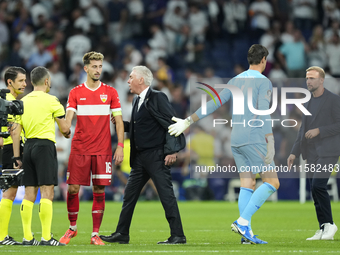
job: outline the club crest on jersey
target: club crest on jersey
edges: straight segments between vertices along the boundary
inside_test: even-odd
[[[103,94],[99,96],[101,97],[100,98],[104,104],[107,100],[107,95]]]

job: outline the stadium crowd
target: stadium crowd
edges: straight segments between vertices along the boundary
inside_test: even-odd
[[[335,94],[340,94],[340,85],[336,78],[340,78],[340,1],[332,0],[193,0],[53,0],[0,0],[0,72],[4,72],[7,66],[17,66],[24,67],[28,74],[35,66],[45,66],[51,73],[52,86],[50,94],[57,96],[65,106],[71,89],[87,80],[83,69],[82,58],[85,53],[92,50],[103,53],[104,59],[101,81],[113,87],[118,91],[124,120],[130,120],[133,95],[128,91],[127,80],[132,68],[137,65],[147,65],[153,72],[155,78],[152,87],[163,92],[167,95],[179,118],[185,118],[190,111],[189,106],[196,110],[200,97],[195,88],[197,80],[212,85],[226,83],[228,79],[244,71],[247,66],[247,51],[250,45],[257,43],[264,45],[269,50],[268,63],[264,74],[273,81],[273,86],[279,88],[283,86],[303,87],[306,67],[319,66],[325,69],[326,75],[325,87]],[[212,118],[231,120],[230,104],[226,104],[210,117],[191,130],[188,148],[180,153],[179,160],[173,168],[172,173],[178,197],[182,199],[224,199],[229,179],[211,178],[204,176],[190,176],[189,165],[234,165],[230,144],[230,125],[225,125],[212,129]],[[299,125],[294,128],[285,128],[278,124],[273,127],[276,150],[275,161],[278,165],[285,164],[296,137]],[[57,137],[57,146],[60,176],[59,185],[60,189],[59,198],[63,199],[66,189],[65,178],[71,140],[66,140],[60,133]],[[129,170],[128,161],[116,170],[114,183],[106,192],[108,197],[120,200],[124,187],[118,180],[124,183]],[[300,120],[301,112],[296,108],[288,106],[288,119]],[[156,194],[153,189],[146,189],[146,199],[155,198]],[[25,94],[33,90],[28,76]],[[91,192],[83,189],[83,199],[90,199]],[[278,110],[272,115],[272,119],[282,119]],[[6,87],[1,74],[0,88]],[[287,186],[299,180],[287,180]],[[296,199],[294,195],[290,197],[282,195],[281,198]],[[281,183],[282,190],[286,182]]]

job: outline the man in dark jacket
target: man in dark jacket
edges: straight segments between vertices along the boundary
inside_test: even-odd
[[[324,88],[325,73],[323,69],[319,67],[314,66],[307,69],[306,76],[307,85],[308,89],[312,94],[311,100],[304,105],[312,115],[303,117],[301,126],[296,140],[291,151],[291,153],[287,160],[288,167],[291,167],[296,157],[298,157],[302,154],[303,159],[307,159],[305,170],[309,179],[317,217],[319,224],[319,228],[314,235],[306,240],[333,240],[337,227],[333,222],[330,199],[327,189],[327,183],[340,154],[340,98],[336,95]]]
[[[131,92],[139,96],[134,99],[131,118],[131,122],[125,122],[124,125],[125,132],[130,132],[131,151],[130,160],[131,171],[125,191],[122,209],[117,227],[115,232],[108,236],[100,236],[102,240],[108,242],[129,243],[129,230],[134,209],[141,191],[143,187],[151,177],[156,187],[168,221],[170,226],[171,235],[165,242],[158,242],[158,244],[173,244],[186,243],[186,238],[183,231],[181,220],[177,203],[173,190],[170,167],[176,160],[177,152],[185,147],[185,141],[183,136],[178,139],[169,135],[167,131],[168,126],[174,123],[170,120],[174,115],[174,111],[165,94],[161,92],[153,91],[150,87],[153,77],[152,72],[144,66],[135,66],[130,74],[128,82]]]

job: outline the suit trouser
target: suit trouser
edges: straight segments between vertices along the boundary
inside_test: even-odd
[[[315,168],[314,172],[310,171],[307,174],[310,184],[313,199],[318,221],[319,223],[319,227],[325,223],[333,223],[330,198],[327,189],[327,184],[330,176],[332,172],[332,168],[336,163],[338,159],[338,156],[334,157],[318,157],[314,144],[309,144],[307,151],[307,162],[309,165],[309,170],[312,166]]]
[[[181,220],[177,203],[172,184],[172,180],[169,166],[165,166],[163,149],[156,149],[154,150],[150,150],[139,152],[137,152],[133,167],[132,167],[125,191],[122,209],[117,227],[116,232],[123,234],[129,234],[129,230],[132,218],[133,212],[141,191],[144,186],[151,177],[156,187],[163,207],[165,211],[166,218],[169,223],[171,231],[171,236],[184,236]]]

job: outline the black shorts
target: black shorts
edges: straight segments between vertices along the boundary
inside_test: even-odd
[[[13,144],[7,144],[9,145],[4,145],[3,149],[2,162],[3,169],[13,169],[13,163],[12,159],[13,155]],[[18,181],[14,181],[16,182],[11,185],[14,186],[21,186],[22,184],[22,183]],[[23,154],[23,145],[21,142],[20,151],[21,157]]]
[[[24,148],[23,163],[24,174],[22,182],[24,186],[58,185],[58,167],[56,149],[54,142],[46,139],[28,139],[25,144]]]
[[[2,163],[3,169],[13,169],[13,163],[12,159],[13,155],[13,144],[7,144],[9,145],[4,145],[3,150]],[[20,152],[21,158],[23,154],[23,145],[21,141]]]

